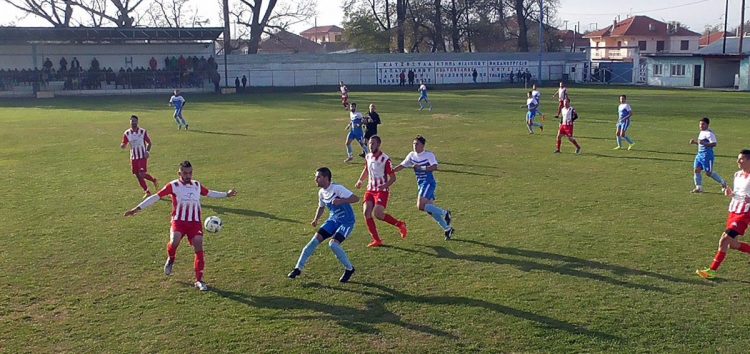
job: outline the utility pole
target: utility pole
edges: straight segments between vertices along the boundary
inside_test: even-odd
[[[229,9],[228,0],[222,0],[223,8],[224,28],[224,69],[225,87],[228,87],[228,73],[227,56],[231,49],[230,23],[229,20]]]
[[[543,17],[544,9],[544,0],[539,0],[540,11],[539,14],[539,44],[538,67],[538,74],[537,79],[540,85],[542,81],[542,63],[543,53],[542,55],[543,47],[543,25],[544,15]]]
[[[739,44],[739,49],[738,53],[742,58],[743,48],[744,29],[745,17],[745,0],[742,0],[741,5],[741,21],[740,25]]]
[[[724,27],[723,40],[722,53],[725,54],[726,52],[726,33],[727,29],[728,11],[728,4],[729,0],[726,0],[725,5]]]

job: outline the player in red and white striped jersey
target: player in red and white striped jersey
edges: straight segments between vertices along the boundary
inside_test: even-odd
[[[571,143],[576,147],[575,154],[580,154],[581,148],[574,136],[574,122],[578,117],[578,116],[575,110],[570,104],[569,99],[566,99],[560,114],[560,125],[556,139],[556,148],[555,153],[560,153],[561,143],[562,136],[566,136]]]
[[[743,149],[738,156],[737,163],[740,169],[734,176],[734,180],[733,189],[724,188],[724,193],[732,198],[728,209],[729,213],[726,224],[726,228],[721,237],[719,243],[719,248],[712,263],[708,268],[696,270],[696,273],[703,278],[710,279],[716,277],[716,272],[724,260],[727,252],[729,248],[738,250],[744,253],[750,254],[750,244],[745,242],[741,242],[737,239],[743,236],[750,222],[750,149]]]
[[[554,94],[553,93],[553,97],[557,96],[559,101],[558,109],[555,118],[559,118],[560,115],[563,107],[564,107],[564,101],[569,99],[567,88],[564,83],[565,82],[560,82],[558,91]]]
[[[364,197],[363,208],[363,213],[366,219],[367,228],[373,240],[367,247],[379,247],[383,245],[382,241],[379,236],[373,215],[378,219],[386,222],[398,228],[403,239],[407,237],[407,230],[405,222],[398,220],[389,214],[385,213],[389,196],[389,188],[396,180],[396,176],[393,170],[390,158],[380,150],[381,138],[377,135],[373,135],[368,141],[370,152],[365,156],[366,164],[358,180],[354,186],[359,189],[362,185],[366,175],[368,179],[367,190]]]
[[[219,192],[208,189],[199,182],[192,179],[192,166],[189,161],[185,161],[180,164],[178,172],[179,178],[165,185],[158,193],[147,198],[134,208],[125,212],[124,216],[131,216],[154,204],[162,198],[169,196],[172,200],[172,204],[170,241],[167,245],[168,257],[164,267],[165,275],[171,275],[177,249],[182,238],[187,236],[189,243],[193,246],[195,253],[195,259],[194,264],[196,281],[195,286],[202,291],[208,290],[203,278],[204,268],[203,231],[200,198],[204,196],[211,198],[223,198],[236,196],[237,192],[231,188],[228,192]]]
[[[156,179],[147,173],[147,162],[150,152],[151,146],[151,141],[146,130],[138,126],[139,119],[136,115],[132,115],[130,119],[131,128],[124,132],[120,148],[124,149],[126,145],[130,144],[130,151],[131,169],[145,193],[145,197],[151,195],[145,180],[149,180],[154,184],[154,188],[158,190],[158,183]]]

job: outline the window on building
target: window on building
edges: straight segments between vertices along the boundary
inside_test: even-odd
[[[639,50],[642,51],[646,51],[647,49],[647,42],[645,41],[638,41]]]
[[[621,41],[617,41],[617,46],[618,48],[622,47],[622,42]]]
[[[660,64],[653,64],[653,75],[655,76],[659,76],[663,75],[662,72],[662,65]]]
[[[685,65],[671,65],[671,76],[685,76]]]
[[[337,35],[339,34],[335,35],[335,42],[339,42],[342,41],[342,35]]]
[[[683,50],[688,50],[689,48],[689,41],[687,40],[681,40],[680,45],[680,49]]]
[[[656,44],[656,50],[657,52],[664,51],[665,43],[664,41],[657,41]]]

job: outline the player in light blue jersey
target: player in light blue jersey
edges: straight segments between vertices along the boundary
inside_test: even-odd
[[[369,152],[364,140],[364,133],[363,129],[364,119],[363,115],[359,112],[357,112],[357,104],[353,101],[350,105],[350,121],[346,128],[349,131],[345,145],[347,149],[347,158],[344,162],[350,162],[353,158],[353,153],[351,143],[356,140],[362,148],[363,152],[360,156],[364,157]]]
[[[432,105],[428,98],[428,89],[423,80],[421,83],[418,89],[420,96],[418,100],[420,107],[419,111],[421,111],[425,108],[424,103],[426,103],[430,112],[432,109]]]
[[[713,149],[717,144],[717,138],[713,131],[709,129],[710,120],[706,116],[699,121],[700,132],[697,139],[690,139],[689,144],[698,145],[698,150],[694,162],[694,179],[695,187],[690,193],[703,193],[702,182],[702,177],[701,172],[705,171],[706,176],[710,177],[720,184],[724,190],[727,186],[723,178],[713,170],[713,166],[715,158]]]
[[[174,107],[175,111],[173,116],[175,120],[178,125],[178,130],[182,129],[183,125],[186,130],[188,130],[188,124],[184,118],[182,112],[185,104],[185,100],[182,96],[179,90],[174,90],[173,94],[169,101],[169,105]]]
[[[532,97],[536,100],[537,104],[537,115],[542,115],[541,108],[541,93],[538,89],[535,83],[532,86]]]
[[[450,240],[454,232],[452,225],[452,219],[450,210],[443,210],[434,204],[437,183],[432,173],[438,169],[438,163],[435,156],[432,152],[425,150],[426,139],[418,134],[413,141],[413,151],[409,153],[401,164],[393,169],[394,173],[398,172],[406,168],[411,168],[415,171],[418,187],[417,206],[419,210],[427,212],[440,226],[444,230],[446,240]]]
[[[618,107],[618,120],[616,126],[616,139],[617,145],[613,150],[618,150],[622,149],[622,139],[625,139],[629,145],[627,150],[631,150],[634,144],[633,140],[626,134],[628,130],[631,122],[632,110],[631,106],[627,103],[627,99],[626,95],[622,95],[618,97],[620,103]]]
[[[317,227],[320,218],[327,207],[329,211],[329,217],[303,249],[295,267],[288,275],[292,280],[300,275],[307,261],[321,243],[328,238],[332,238],[329,242],[329,246],[339,261],[346,268],[340,279],[342,283],[348,282],[355,270],[340,244],[350,236],[354,229],[355,223],[355,216],[351,204],[359,202],[359,198],[346,188],[341,185],[332,183],[332,172],[326,167],[322,167],[316,170],[315,180],[317,185],[320,189],[318,194],[319,202],[315,216],[311,223],[312,227]]]
[[[527,107],[526,122],[527,128],[530,134],[534,134],[533,127],[539,127],[542,132],[544,128],[541,123],[536,123],[535,119],[539,113],[538,112],[539,102],[533,95],[533,91],[529,91],[527,94],[526,109]]]

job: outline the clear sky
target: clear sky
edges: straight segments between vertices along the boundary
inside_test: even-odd
[[[573,29],[573,24],[580,22],[582,30],[592,30],[596,27],[602,28],[611,24],[618,14],[622,20],[631,15],[646,15],[661,21],[678,21],[686,25],[691,29],[699,33],[703,31],[706,25],[723,24],[725,0],[627,0],[623,1],[615,0],[559,0],[557,20],[560,27],[565,28],[565,19],[569,29]],[[317,25],[341,25],[343,0],[317,0]],[[0,24],[6,25],[13,22],[23,26],[46,26],[45,22],[38,19],[30,18],[19,21],[15,20],[22,14],[0,1]],[[200,0],[201,8],[201,13],[209,17],[211,26],[221,26],[219,6],[220,1]],[[739,26],[741,0],[729,0],[729,28]],[[292,28],[292,32],[299,32],[314,25],[316,19],[312,18],[304,23],[296,25]],[[750,12],[746,11],[746,20],[750,20]],[[750,0],[746,4],[750,9]]]

